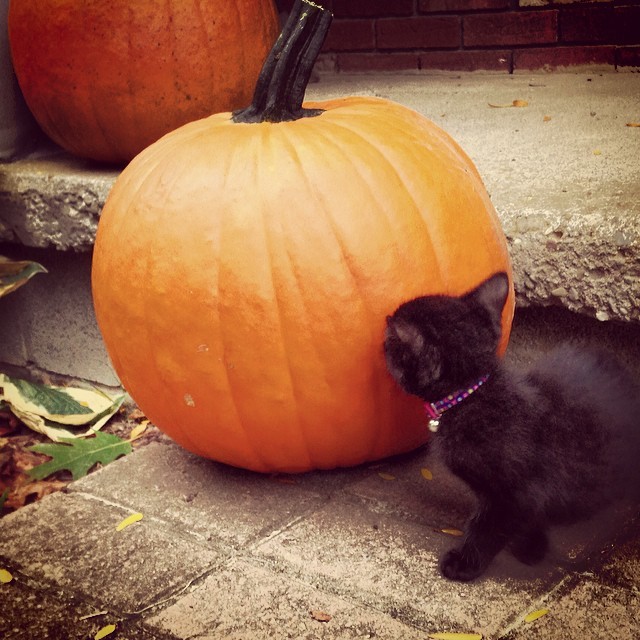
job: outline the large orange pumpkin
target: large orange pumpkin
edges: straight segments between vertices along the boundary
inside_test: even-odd
[[[27,103],[40,125],[53,140],[72,153],[102,161],[125,162],[164,134],[187,122],[221,111],[236,109],[248,103],[263,60],[277,35],[277,16],[271,0],[15,0],[10,5],[8,19],[11,50],[16,74]]]
[[[93,285],[96,315],[110,356],[123,384],[150,419],[180,444],[197,454],[253,470],[294,472],[351,465],[410,450],[428,439],[420,401],[399,391],[386,370],[382,346],[386,318],[402,301],[429,293],[462,294],[496,271],[511,271],[506,244],[489,197],[471,160],[448,135],[420,114],[387,100],[352,97],[301,106],[307,71],[284,59],[301,48],[294,39],[325,22],[325,13],[305,1],[298,3],[292,47],[278,43],[265,68],[251,108],[237,114],[221,113],[187,125],[161,139],[136,157],[116,181],[102,213],[94,252]],[[502,351],[506,348],[513,311],[513,291],[503,315]],[[277,81],[265,89],[269,68]],[[317,44],[302,56],[312,60]]]

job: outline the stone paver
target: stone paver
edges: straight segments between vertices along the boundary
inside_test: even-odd
[[[357,638],[418,639],[435,632],[479,632],[485,640],[539,638],[549,640],[615,637],[634,639],[638,633],[638,578],[640,550],[637,538],[603,545],[602,552],[580,547],[574,564],[564,562],[561,552],[534,569],[521,566],[506,552],[499,555],[486,575],[472,585],[444,581],[437,569],[439,555],[460,539],[439,529],[462,526],[473,501],[423,451],[359,468],[293,477],[260,476],[196,458],[171,444],[157,443],[143,448],[72,485],[67,493],[57,493],[0,520],[0,567],[13,572],[14,581],[0,585],[0,632],[3,638],[91,638],[104,624],[117,624],[116,638],[155,640],[247,638],[353,639]],[[143,512],[142,521],[117,533],[116,525],[132,512]],[[551,612],[534,623],[523,623],[524,615],[543,606]],[[421,473],[426,467],[433,473],[430,480]]]

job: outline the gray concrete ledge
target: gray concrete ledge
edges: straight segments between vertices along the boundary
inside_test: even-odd
[[[428,116],[452,135],[475,161],[495,204],[509,242],[514,265],[518,305],[557,305],[602,320],[640,321],[640,128],[625,126],[640,121],[640,76],[632,74],[585,74],[557,74],[506,76],[472,74],[456,75],[428,75],[324,76],[307,91],[309,100],[347,95],[371,95],[393,99]],[[0,165],[0,239],[30,246],[82,251],[91,249],[101,206],[118,172],[58,154]],[[529,102],[524,108],[495,108],[488,105],[508,105],[517,99]]]

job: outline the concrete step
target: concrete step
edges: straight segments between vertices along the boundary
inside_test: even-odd
[[[640,325],[640,128],[626,125],[640,122],[640,75],[585,73],[514,76],[470,74],[456,75],[426,75],[324,76],[308,90],[308,98],[316,100],[345,95],[370,95],[392,99],[426,115],[450,133],[475,161],[494,202],[508,241],[513,262],[518,307],[559,307],[599,321],[618,321],[609,327],[617,332],[618,323]],[[51,271],[3,301],[0,331],[6,337],[0,345],[0,362],[21,366],[28,365],[111,384],[118,384],[107,363],[93,317],[89,285],[90,254],[102,204],[119,171],[45,150],[35,157],[0,166],[0,239],[11,244],[0,246],[2,253],[39,259]],[[526,107],[509,107],[515,99],[527,101]]]

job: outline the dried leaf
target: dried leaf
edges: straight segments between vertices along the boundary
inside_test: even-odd
[[[331,615],[325,612],[317,610],[312,610],[310,613],[311,617],[316,621],[325,623],[330,621],[333,617]]]
[[[521,107],[525,107],[529,105],[528,101],[524,100],[517,99],[512,101],[512,103],[508,104],[496,104],[488,103],[488,106],[494,108],[506,108]]]
[[[625,124],[627,125],[625,126],[630,127],[640,127],[640,122],[630,122]]]
[[[32,277],[38,273],[46,273],[47,271],[43,266],[36,262],[24,261],[13,261],[3,256],[0,256],[0,297],[14,291],[27,282]]]
[[[100,429],[122,405],[125,396],[121,395],[113,398],[98,390],[83,389],[74,387],[59,387],[34,383],[0,374],[0,398],[8,405],[12,412],[30,428],[45,435],[55,442],[59,442],[66,438],[84,437]],[[88,430],[78,433],[69,427],[87,426]]]
[[[143,420],[140,424],[136,425],[131,431],[129,435],[129,443],[141,437],[147,429],[150,423],[150,420]]]
[[[482,634],[472,633],[443,632],[441,633],[437,633],[429,634],[428,637],[429,638],[437,640],[482,640]]]
[[[41,499],[45,496],[59,491],[65,488],[69,482],[54,480],[43,480],[41,481],[30,481],[18,483],[9,494],[5,504],[9,509],[18,509],[26,505]]]
[[[145,414],[137,407],[130,410],[126,415],[127,419],[134,421],[142,420],[146,419],[146,418]]]
[[[380,472],[379,471],[378,476],[384,480],[388,481],[392,481],[396,479],[397,478],[393,475],[389,473],[384,472]]]
[[[431,480],[433,479],[433,475],[429,468],[422,468],[421,470],[421,474],[423,478],[427,480]]]
[[[602,155],[602,151],[598,149],[596,149],[593,151],[593,155],[599,156]]]
[[[464,532],[458,529],[452,528],[447,528],[439,530],[441,531],[441,532],[452,536],[459,537],[464,535]]]
[[[70,470],[74,480],[81,478],[97,463],[105,465],[121,456],[126,455],[132,451],[131,444],[109,433],[96,432],[93,437],[84,439],[64,439],[58,444],[45,443],[29,447],[29,450],[49,455],[52,459],[27,471],[30,477],[41,480],[59,470]]]
[[[101,640],[111,634],[116,630],[116,625],[110,624],[101,628],[95,635],[93,640]]]
[[[6,584],[12,581],[13,580],[13,576],[12,575],[8,570],[4,569],[0,569],[0,583],[2,584]]]
[[[87,620],[93,618],[106,615],[109,613],[107,610],[103,610],[105,611],[100,611],[93,613],[88,614],[78,617],[78,620],[81,621]]]
[[[545,115],[543,118],[543,122],[548,122],[552,120],[552,117],[548,115]]]
[[[531,612],[525,616],[524,621],[528,623],[532,622],[548,614],[549,610],[545,608]]]
[[[116,531],[120,532],[127,527],[140,521],[144,518],[142,513],[134,513],[126,518],[122,521],[116,526]]]

